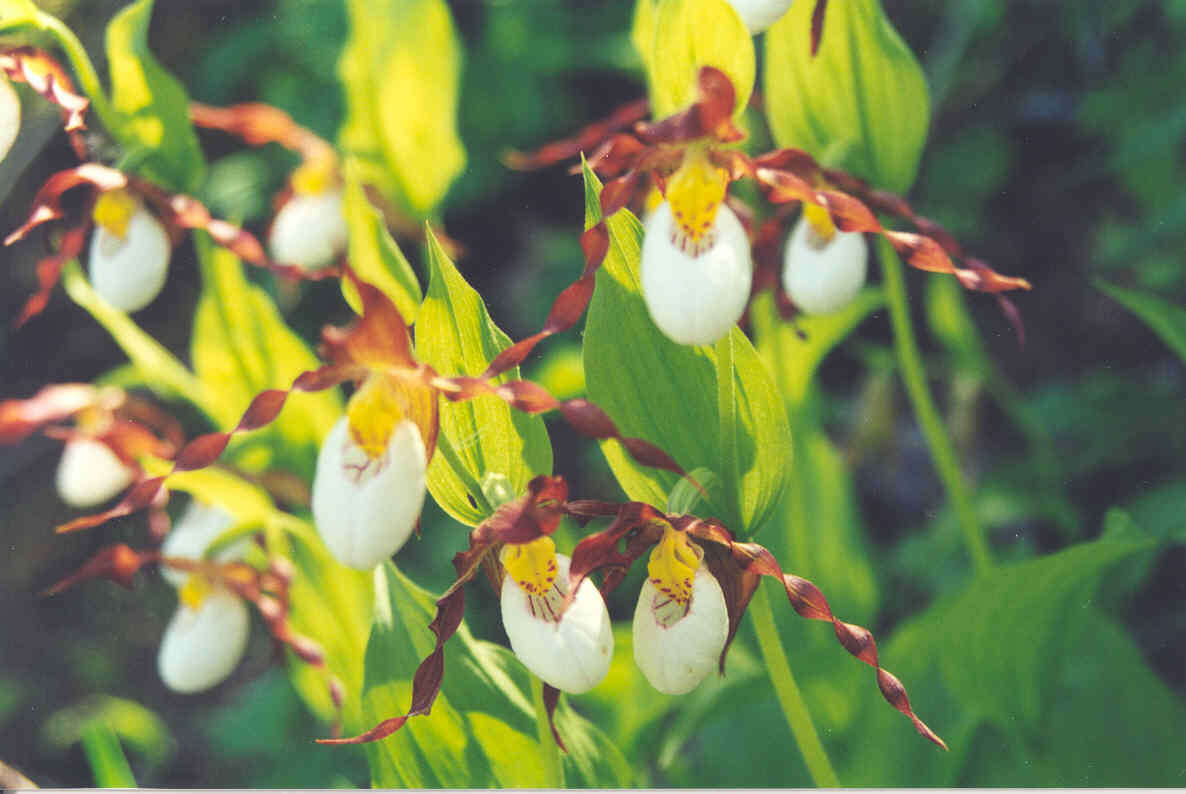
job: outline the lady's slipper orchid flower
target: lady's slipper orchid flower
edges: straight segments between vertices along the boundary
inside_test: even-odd
[[[337,161],[328,160],[322,161],[310,161],[298,168],[291,180],[293,194],[277,213],[269,233],[268,242],[272,258],[281,263],[295,265],[306,270],[316,270],[331,264],[346,248],[348,233],[343,207],[343,194],[333,170]]]
[[[802,217],[795,227],[786,245],[782,275],[783,288],[797,307],[810,314],[825,314],[837,311],[853,300],[866,281],[868,250],[863,234],[856,232],[839,232],[826,211],[815,205],[805,204]]]
[[[336,423],[321,446],[312,493],[312,510],[319,533],[336,560],[355,569],[368,570],[392,556],[406,543],[416,525],[426,494],[427,451],[417,423],[404,417],[395,386],[385,377],[373,376],[351,400],[347,415]]]
[[[501,603],[502,619],[514,652],[524,665],[546,683],[559,690],[575,694],[584,693],[599,684],[608,673],[613,652],[613,636],[607,608],[600,594],[589,579],[583,582],[566,611],[560,612],[569,591],[569,557],[555,553],[555,543],[545,535],[530,543],[504,546],[500,558],[506,572],[502,582]]]
[[[716,666],[729,638],[729,621],[727,605],[720,585],[703,560],[704,551],[674,529],[668,527],[652,552],[648,567],[649,578],[642,586],[633,621],[633,646],[636,663],[653,686],[662,693],[672,695],[684,694],[695,688]]]
[[[182,601],[169,623],[162,638],[158,659],[158,673],[169,689],[185,694],[200,692],[221,683],[238,664],[246,648],[250,625],[247,607],[241,598],[216,585],[209,585],[195,573],[180,591]]]
[[[752,36],[768,29],[789,10],[793,0],[728,0],[729,4],[735,9]]]
[[[656,207],[647,222],[641,255],[641,282],[644,299],[654,323],[670,338],[680,344],[712,344],[729,331],[741,317],[750,297],[752,274],[749,240],[737,216],[723,202],[728,182],[726,173],[711,164],[702,149],[694,149],[667,184],[666,201]]]
[[[96,292],[115,307],[127,312],[137,311],[152,302],[164,287],[171,250],[171,242],[163,224],[126,191],[117,189],[100,194],[94,206],[93,215],[96,227],[91,243],[87,274]]]
[[[59,497],[68,505],[78,508],[88,508],[104,503],[127,488],[136,479],[136,470],[122,461],[108,445],[96,439],[80,437],[67,441],[56,472],[55,483]]]

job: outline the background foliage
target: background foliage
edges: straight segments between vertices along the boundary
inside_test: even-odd
[[[926,364],[1000,567],[977,578],[897,375],[887,311],[875,287],[839,317],[805,321],[806,343],[758,304],[752,313],[754,348],[787,399],[794,459],[789,486],[762,538],[790,569],[819,583],[839,616],[875,629],[886,665],[906,683],[915,708],[954,748],[937,754],[876,696],[869,669],[842,655],[826,627],[777,609],[779,631],[843,783],[851,785],[1181,785],[1186,744],[1186,558],[1181,545],[1186,498],[1185,321],[1183,116],[1176,91],[1185,70],[1186,3],[883,2],[886,14],[923,65],[931,96],[931,127],[911,200],[1001,270],[1030,278],[1035,291],[1019,298],[1029,336],[1021,351],[991,299],[962,295],[949,279],[911,272],[907,281]],[[155,648],[173,598],[155,579],[131,594],[105,583],[44,600],[34,595],[105,543],[144,536],[138,518],[62,539],[48,529],[69,515],[51,489],[57,446],[40,439],[0,451],[0,532],[9,550],[0,562],[0,745],[3,757],[43,786],[94,783],[88,757],[118,737],[141,786],[365,786],[369,776],[363,752],[311,744],[327,727],[307,711],[260,632],[233,679],[204,697],[171,696],[154,675]],[[457,82],[463,157],[439,119],[424,122],[443,174],[464,167],[437,214],[465,252],[453,260],[405,246],[431,302],[472,303],[466,281],[486,299],[482,344],[497,348],[538,328],[553,296],[577,274],[584,191],[563,169],[516,175],[498,164],[501,151],[556,137],[649,90],[629,38],[633,3],[452,2],[455,31],[438,31],[466,52]],[[371,4],[308,0],[171,5],[143,31],[133,6],[118,28],[134,42],[146,33],[160,62],[195,98],[215,105],[257,98],[277,105],[329,139],[349,117],[337,76],[352,69],[413,69],[387,41],[361,46],[337,66],[351,21]],[[628,631],[620,631],[611,677],[572,705],[620,748],[631,771],[607,753],[608,772],[638,784],[745,786],[810,784],[745,628],[730,658],[730,674],[679,700],[653,692],[631,662]],[[219,281],[246,304],[216,318],[189,247],[175,255],[166,293],[137,319],[165,346],[186,358],[190,322],[221,324],[230,340],[255,332],[290,349],[301,340],[242,325],[275,322],[253,303],[257,290],[280,296],[287,322],[309,343],[321,318],[349,316],[331,283],[287,295],[267,276],[248,291]],[[0,397],[25,396],[47,381],[92,379],[125,360],[106,334],[59,293],[43,316],[19,332],[0,327]],[[229,140],[203,137],[208,166],[183,134],[168,137],[177,150],[158,179],[192,188],[223,215],[261,224],[293,160],[278,148],[231,152]],[[32,107],[21,144],[0,166],[3,229],[12,229],[45,175],[69,164],[52,110]],[[400,570],[428,590],[443,590],[466,528],[434,506],[424,514],[424,540],[400,553]],[[614,498],[619,490],[603,453],[548,418],[557,469],[581,496]],[[562,397],[585,392],[576,334],[545,344],[524,369]],[[404,159],[398,118],[349,118],[355,165]],[[63,3],[54,6],[102,62],[105,26],[123,2]],[[32,288],[31,250],[16,251],[0,274],[0,317],[12,316]],[[258,388],[288,379],[265,361],[218,359],[217,350],[192,351],[198,379],[216,381],[225,367],[245,367]],[[467,652],[506,656],[486,642],[505,642],[492,599],[471,598]],[[390,184],[389,198],[417,216],[429,215],[443,186]],[[301,443],[314,444],[336,409],[311,401],[292,425],[311,428]],[[407,274],[377,239],[370,253],[398,290]],[[131,105],[115,107],[126,146],[146,133]],[[857,148],[835,154],[848,168],[877,176],[879,164]],[[431,354],[472,366],[486,355],[445,346]],[[609,605],[616,620],[634,609],[629,582]],[[914,129],[888,110],[870,129]],[[607,355],[595,344],[585,359],[592,380]],[[224,426],[239,398],[209,408]],[[777,26],[762,47],[761,59],[777,57]],[[461,434],[476,417],[460,411],[453,421]],[[775,141],[808,144],[774,125]],[[772,103],[787,88],[758,84]],[[431,73],[450,91],[448,68]],[[326,593],[358,583],[318,583]],[[622,274],[610,262],[599,281]],[[596,338],[598,302],[587,323]]]

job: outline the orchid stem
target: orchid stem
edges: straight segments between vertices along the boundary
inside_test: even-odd
[[[789,727],[802,755],[810,775],[816,787],[835,788],[840,786],[840,782],[820,739],[809,710],[791,670],[775,624],[769,596],[765,588],[758,587],[748,609],[754,618],[754,623],[760,648],[768,674]]]
[[[537,732],[542,752],[546,776],[543,787],[556,789],[564,787],[564,773],[560,750],[553,736],[543,695],[543,681],[533,674],[529,674],[530,679],[537,726]]]
[[[878,238],[878,246],[896,351],[905,387],[932,456],[935,467],[953,505],[963,532],[966,547],[977,575],[993,568],[993,556],[980,523],[967,485],[964,480],[954,446],[928,388],[926,373],[912,327],[902,264],[892,246],[883,238]]]

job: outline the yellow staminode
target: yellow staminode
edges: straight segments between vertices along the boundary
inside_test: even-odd
[[[680,532],[669,525],[665,530],[662,538],[651,554],[648,566],[648,573],[651,582],[659,592],[681,605],[690,602],[694,577],[703,556],[703,550],[688,540],[686,533]]]
[[[501,560],[507,572],[527,594],[539,596],[547,594],[555,582],[558,572],[554,541],[549,537],[545,536],[524,544],[509,544],[503,547],[501,554]]]
[[[725,198],[728,184],[728,172],[711,164],[704,147],[695,147],[688,151],[680,167],[666,183],[666,197],[671,207],[674,218],[679,227],[679,233],[673,241],[682,249],[695,256],[713,245],[713,230],[718,208]]]
[[[125,238],[132,217],[139,208],[137,200],[124,189],[116,189],[103,192],[98,198],[92,211],[92,215],[94,222],[115,236],[121,239]]]
[[[329,190],[334,184],[337,165],[334,159],[330,157],[319,157],[306,161],[293,172],[291,179],[293,191],[299,195],[319,195]]]
[[[182,604],[194,610],[198,609],[212,590],[212,585],[206,577],[199,574],[193,574],[186,581],[179,591],[179,598]]]
[[[351,398],[347,407],[348,424],[351,438],[373,461],[381,458],[386,451],[388,443],[398,423],[404,419],[405,413],[398,392],[398,386],[390,377],[376,374],[369,377]]]
[[[836,233],[837,229],[829,213],[824,207],[814,204],[805,202],[803,206],[803,215],[810,228],[821,242],[826,243],[832,240]]]

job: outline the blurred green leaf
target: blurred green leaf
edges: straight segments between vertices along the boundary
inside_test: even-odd
[[[878,0],[848,0],[828,5],[823,34],[817,55],[810,54],[810,19],[815,3],[797,2],[766,33],[763,85],[769,124],[778,146],[805,149],[829,166],[843,168],[883,188],[902,194],[913,184],[928,129],[930,109],[925,76],[917,60],[884,13]]]
[[[881,659],[905,684],[915,711],[949,741],[951,753],[938,753],[883,703],[869,701],[849,740],[852,753],[842,778],[849,785],[1138,785],[1169,785],[1181,778],[1180,752],[1172,742],[1148,741],[1149,737],[1182,736],[1186,719],[1180,702],[1148,668],[1129,638],[1098,613],[1093,596],[1117,566],[1154,550],[1158,543],[1142,532],[1110,532],[1100,539],[1032,560],[1000,566],[902,626],[881,653]]]
[[[631,44],[642,61],[649,78],[652,70],[651,62],[659,0],[636,0],[631,26],[630,36]]]
[[[702,465],[720,475],[722,462],[717,394],[716,352],[712,348],[678,345],[667,338],[652,322],[641,294],[639,271],[642,227],[630,211],[622,210],[609,219],[610,250],[596,277],[596,288],[586,319],[584,362],[590,399],[608,413],[624,435],[640,437],[660,446],[688,471]],[[740,508],[742,526],[731,528],[742,534],[755,533],[768,519],[782,492],[791,443],[783,400],[761,359],[740,329],[731,330],[735,367],[738,492],[734,501]],[[622,488],[631,499],[664,506],[669,492],[678,479],[674,474],[639,465],[614,441],[605,441],[601,447]],[[600,220],[599,181],[586,166],[586,227]],[[723,515],[721,504],[704,515]]]
[[[147,38],[154,0],[140,0],[127,6],[112,19],[106,31],[106,45],[112,89],[112,105],[118,123],[110,131],[130,155],[145,150],[138,170],[151,179],[174,191],[193,192],[201,183],[204,170],[203,156],[188,116],[188,98],[182,85],[160,65],[148,46]]]
[[[473,639],[464,624],[447,646],[443,688],[428,715],[414,717],[387,739],[366,745],[374,787],[518,787],[543,785],[545,778],[527,671],[505,648]],[[433,650],[434,638],[428,627],[435,611],[434,598],[405,577],[392,563],[386,563],[375,571],[375,620],[366,652],[366,681],[363,698],[364,719],[371,725],[406,712],[411,701],[412,676],[418,664]],[[630,768],[621,754],[597,728],[580,718],[563,701],[556,711],[556,724],[569,749],[563,760],[567,785],[600,787],[621,786],[630,783]]]
[[[405,322],[410,325],[415,322],[421,299],[421,288],[412,267],[386,228],[382,214],[370,202],[357,178],[356,169],[348,165],[343,207],[349,230],[348,258],[351,266],[360,279],[380,289],[395,305]],[[361,312],[361,302],[353,285],[347,278],[341,281],[344,296],[356,312]]]
[[[701,66],[710,65],[720,69],[731,79],[736,95],[735,115],[740,115],[747,105],[753,89],[756,67],[752,37],[736,12],[725,0],[660,0],[651,17],[645,12],[636,12],[634,41],[640,44],[648,26],[652,32],[649,57],[642,58],[647,67],[653,114],[655,118],[665,117],[691,104],[698,97],[697,78]]]
[[[211,244],[203,235],[197,236],[199,257],[205,264],[204,284],[194,321],[190,350],[196,374],[208,393],[217,425],[224,430],[234,426],[255,395],[269,388],[287,388],[300,373],[321,365],[306,344],[286,325],[268,294],[246,280],[241,263],[233,253]],[[278,460],[306,478],[311,478],[318,446],[342,412],[340,396],[335,388],[315,393],[295,392],[290,394],[279,417],[264,433],[283,440]]]
[[[1145,322],[1182,360],[1186,363],[1186,310],[1155,295],[1120,287],[1097,280],[1093,282],[1096,287],[1123,305]]]
[[[397,201],[419,218],[432,213],[465,165],[465,153],[457,133],[456,123],[462,55],[447,4],[442,0],[349,0],[351,33],[337,66],[347,94],[347,117],[340,130],[339,141],[344,150],[357,160],[361,180],[378,188],[390,200]]]
[[[41,12],[31,0],[1,0],[0,5],[0,28],[7,28],[34,23]]]
[[[440,449],[431,462],[428,475],[429,489],[437,503],[459,521],[474,526],[490,515],[495,506],[488,504],[480,485],[490,472],[505,475],[514,496],[523,493],[533,476],[552,472],[552,450],[543,418],[517,411],[493,395],[485,395],[459,403],[440,400]],[[416,338],[416,356],[444,375],[480,375],[495,356],[511,344],[511,339],[494,324],[480,295],[465,281],[430,230],[427,239],[430,280],[428,294],[420,309]],[[517,368],[499,378],[502,382],[519,377]]]

